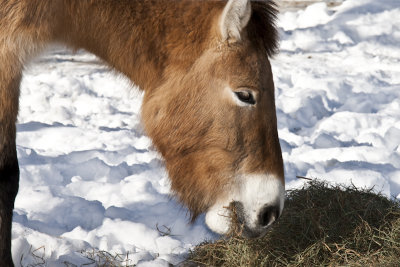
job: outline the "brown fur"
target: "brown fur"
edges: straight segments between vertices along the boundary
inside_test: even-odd
[[[14,199],[18,188],[18,166],[15,147],[15,125],[18,109],[19,85],[24,64],[47,44],[53,42],[61,42],[73,48],[83,48],[97,55],[112,67],[126,75],[145,91],[142,113],[145,129],[164,158],[174,191],[182,203],[188,206],[194,218],[213,204],[217,197],[228,190],[233,176],[238,173],[272,173],[283,179],[283,166],[277,131],[274,101],[274,87],[268,58],[277,50],[277,34],[273,23],[276,11],[272,2],[253,2],[252,18],[246,28],[241,42],[223,43],[219,42],[218,23],[219,16],[225,5],[226,1],[212,1],[122,0],[117,1],[101,0],[0,0],[0,266],[12,266],[10,250],[11,218]],[[254,112],[235,106],[217,88],[225,87],[227,81],[232,88],[251,87],[260,94]]]

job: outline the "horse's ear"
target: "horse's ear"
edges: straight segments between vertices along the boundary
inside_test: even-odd
[[[241,39],[241,33],[243,28],[248,24],[251,14],[251,5],[250,0],[229,0],[226,5],[220,17],[219,23],[220,33],[223,41],[237,41]]]

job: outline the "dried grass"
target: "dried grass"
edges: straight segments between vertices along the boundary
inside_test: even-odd
[[[182,266],[306,266],[364,266],[400,266],[400,206],[398,201],[390,200],[382,195],[373,193],[372,189],[360,190],[354,187],[332,186],[325,183],[312,181],[307,184],[304,188],[288,192],[284,210],[280,219],[262,239],[245,240],[234,233],[229,238],[225,238],[212,242],[205,242],[196,247],[191,253],[189,259]]]

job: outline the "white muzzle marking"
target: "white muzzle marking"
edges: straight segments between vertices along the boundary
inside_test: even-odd
[[[233,202],[240,202],[243,206],[242,217],[245,219],[244,224],[250,229],[255,229],[260,228],[259,224],[259,214],[262,209],[267,206],[277,206],[279,209],[279,214],[281,213],[284,205],[284,199],[285,191],[284,186],[280,179],[273,175],[252,175],[237,176],[231,190],[224,199],[219,200],[206,212],[206,223],[211,230],[220,234],[224,234],[228,232],[230,228],[231,221],[229,217],[229,209],[226,208]]]

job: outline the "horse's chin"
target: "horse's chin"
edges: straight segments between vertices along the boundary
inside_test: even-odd
[[[230,230],[231,226],[231,219],[229,210],[227,206],[226,207],[218,203],[216,204],[215,204],[206,212],[205,221],[208,227],[214,232],[223,235],[223,234],[227,234]]]

